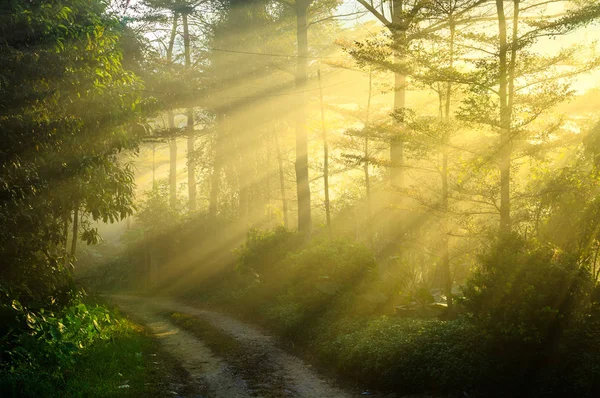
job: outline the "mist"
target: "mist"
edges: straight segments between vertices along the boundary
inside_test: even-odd
[[[238,396],[293,397],[378,395],[393,396],[598,396],[600,264],[599,169],[600,165],[599,6],[594,0],[111,0],[14,1],[0,8],[0,130],[5,138],[0,146],[1,316],[7,320],[0,354],[0,391],[12,396],[88,395],[93,396]],[[93,362],[114,364],[110,376],[94,371]]]

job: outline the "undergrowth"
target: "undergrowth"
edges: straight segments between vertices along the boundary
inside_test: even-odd
[[[48,309],[40,308],[36,309],[25,307],[16,299],[0,306],[1,317],[4,322],[1,327],[3,338],[1,349],[0,378],[0,395],[4,397],[117,397],[150,396],[157,392],[157,385],[146,381],[156,379],[155,368],[152,364],[150,355],[156,351],[155,343],[142,327],[131,322],[105,306],[84,301],[83,295],[78,295],[65,307]]]
[[[405,393],[467,394],[471,396],[528,397],[559,397],[566,396],[595,397],[600,395],[600,289],[592,284],[587,270],[579,265],[576,256],[558,252],[553,248],[512,237],[499,241],[494,249],[480,258],[480,266],[465,287],[466,295],[458,302],[463,313],[455,319],[448,320],[390,315],[385,309],[392,306],[389,294],[398,294],[396,288],[387,289],[375,271],[378,266],[368,249],[353,242],[337,240],[299,241],[297,235],[285,231],[250,234],[247,244],[238,250],[238,265],[216,283],[202,285],[201,298],[250,318],[277,333],[327,370],[334,369],[338,376],[357,382],[364,387]]]

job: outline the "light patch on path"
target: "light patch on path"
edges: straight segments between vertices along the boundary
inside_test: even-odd
[[[147,326],[165,350],[172,354],[190,374],[201,389],[208,389],[209,396],[216,398],[241,398],[250,396],[246,383],[235,375],[223,360],[215,355],[199,340],[189,333],[180,329],[161,316],[147,303],[143,300],[122,296],[112,296],[113,301],[118,304],[121,310]]]
[[[251,326],[222,313],[197,308],[166,298],[142,298],[126,296],[113,296],[114,301],[126,312],[140,317],[143,322],[152,324],[157,317],[164,324],[165,320],[156,313],[160,311],[180,312],[198,317],[236,340],[245,347],[261,354],[272,366],[273,371],[272,378],[279,378],[284,381],[286,390],[291,397],[308,398],[324,397],[329,398],[344,398],[358,395],[343,391],[331,385],[322,379],[300,359],[277,347],[273,338]],[[193,378],[203,377],[213,391],[215,383],[231,386],[231,393],[214,396],[241,397],[252,396],[246,384],[242,380],[234,381],[235,377],[220,358],[216,357],[200,340],[168,323],[170,328],[179,332],[164,337],[172,346],[165,347],[179,358],[186,369],[191,366],[196,373]],[[156,328],[158,333],[167,332],[159,327],[149,325],[152,329]],[[202,373],[208,371],[207,375]]]

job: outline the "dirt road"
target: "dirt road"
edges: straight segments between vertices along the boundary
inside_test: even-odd
[[[343,391],[322,378],[308,365],[298,358],[277,347],[273,338],[266,335],[254,327],[222,313],[195,308],[166,298],[142,298],[130,296],[111,296],[111,298],[123,311],[134,319],[148,326],[166,351],[173,355],[190,374],[196,385],[197,397],[233,398],[240,397],[284,397],[315,398],[319,397],[336,398],[359,396],[360,392]],[[182,313],[197,318],[235,344],[236,350],[221,351],[209,341],[205,341],[195,333],[191,333],[175,325],[167,314],[174,312]]]

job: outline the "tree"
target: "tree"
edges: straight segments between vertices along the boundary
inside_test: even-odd
[[[306,88],[308,77],[308,62],[309,58],[308,43],[308,15],[309,7],[314,0],[294,0],[293,7],[295,12],[297,25],[297,57],[295,85],[298,95],[298,106],[296,112],[295,130],[296,140],[296,163],[295,163],[298,205],[298,231],[305,233],[310,233],[311,225],[311,205],[309,179],[308,150],[308,141],[306,125],[306,100],[303,92]]]
[[[410,74],[410,47],[413,42],[447,26],[448,21],[438,21],[423,27],[423,23],[430,21],[431,1],[427,0],[391,0],[387,2],[388,10],[384,7],[385,1],[381,2],[379,10],[372,1],[358,0],[361,5],[383,24],[389,33],[389,45],[383,45],[393,53],[393,59],[391,63],[377,51],[373,53],[372,48],[382,47],[382,43],[369,41],[350,52],[358,61],[384,66],[394,72],[394,103],[393,108],[397,111],[403,110],[406,106],[407,78]],[[390,139],[390,182],[393,187],[401,188],[404,184],[404,170],[405,166],[404,143],[401,132],[404,127],[404,121],[402,117],[393,118],[393,123],[397,131]],[[458,18],[469,12],[475,5],[470,3],[468,7],[462,7],[455,17]],[[486,0],[479,0],[476,4],[482,3]]]
[[[500,233],[507,233],[511,231],[511,170],[516,140],[522,140],[536,128],[535,123],[542,114],[566,99],[573,93],[569,86],[569,81],[572,77],[589,70],[598,64],[598,59],[587,62],[578,62],[574,59],[578,48],[565,49],[554,56],[540,56],[528,50],[536,41],[543,37],[564,35],[597,17],[600,12],[598,5],[585,4],[566,13],[540,20],[536,17],[529,19],[522,17],[522,9],[532,15],[547,8],[549,2],[543,1],[512,0],[512,26],[508,22],[504,1],[495,0],[498,31],[492,50],[486,50],[489,59],[477,61],[478,70],[467,77],[471,94],[464,103],[459,113],[463,120],[485,124],[499,131],[499,141],[495,151],[498,161],[498,168],[500,176],[499,193]],[[561,70],[560,65],[571,65],[567,72]],[[486,36],[485,44],[491,44]],[[557,127],[548,126],[550,130]]]
[[[135,128],[140,109],[139,82],[132,74],[123,69],[121,62],[120,37],[122,26],[116,19],[107,14],[104,1],[61,1],[4,3],[0,11],[2,43],[0,47],[1,71],[0,127],[5,138],[0,145],[0,205],[2,280],[20,287],[23,292],[43,298],[65,282],[66,244],[65,226],[72,212],[79,219],[83,216],[108,222],[124,218],[132,213],[133,185],[133,170],[119,161],[119,153],[126,149],[135,150],[143,129]],[[75,228],[74,243],[80,236],[89,243],[98,240],[95,229],[87,228],[80,235]]]

